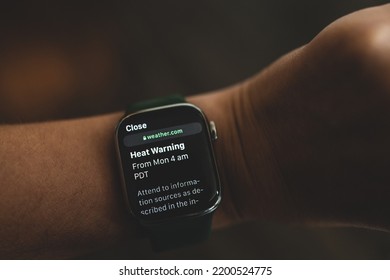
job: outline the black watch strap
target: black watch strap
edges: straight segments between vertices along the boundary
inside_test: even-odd
[[[211,231],[212,213],[211,213],[198,217],[191,217],[167,222],[162,224],[154,225],[143,225],[148,236],[150,238],[153,250],[158,251],[164,251],[181,247],[197,243],[208,239]],[[127,107],[126,115],[128,114],[145,109],[186,102],[183,96],[177,95],[173,95],[165,97],[135,103]]]
[[[126,114],[128,114],[145,109],[167,105],[169,105],[179,103],[185,103],[186,101],[184,97],[180,95],[173,95],[165,97],[159,98],[143,101],[137,102],[128,106],[126,112]]]
[[[148,235],[151,241],[153,250],[158,251],[163,251],[177,248],[186,246],[200,242],[208,239],[211,229],[212,215],[211,213],[200,217],[190,218],[174,222],[170,222],[162,225],[155,225],[147,227]]]

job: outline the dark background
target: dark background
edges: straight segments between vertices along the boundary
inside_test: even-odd
[[[192,1],[45,1],[10,1],[0,4],[0,121],[5,123],[39,121],[88,115],[123,110],[126,104],[138,100],[175,93],[188,95],[213,90],[233,84],[254,74],[285,53],[308,42],[322,29],[334,20],[358,9],[387,2],[362,0],[350,1],[289,1],[285,0],[263,1],[202,0]],[[230,228],[213,232],[210,241],[195,248],[180,250],[159,255],[152,254],[146,241],[129,244],[117,251],[104,252],[83,258],[149,258],[288,259],[362,259],[390,259],[390,236],[385,233],[359,229],[302,228],[276,224],[248,223]]]

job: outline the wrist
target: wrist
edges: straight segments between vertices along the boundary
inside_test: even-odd
[[[220,174],[223,196],[221,206],[216,215],[216,226],[221,226],[253,219],[287,219],[291,212],[286,201],[283,187],[272,152],[270,140],[266,130],[266,120],[255,118],[253,109],[254,105],[249,103],[248,94],[245,83],[216,92],[187,98],[192,103],[201,108],[216,124],[218,135],[218,140],[214,146]]]

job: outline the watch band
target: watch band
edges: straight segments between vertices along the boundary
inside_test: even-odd
[[[184,97],[180,95],[170,95],[170,96],[159,98],[148,100],[137,102],[133,104],[131,104],[127,107],[126,114],[128,114],[141,110],[150,108],[179,103],[186,103],[186,101]]]
[[[182,247],[200,242],[208,239],[211,231],[212,214],[211,213],[200,217],[192,218],[175,222],[171,222],[161,225],[155,225],[147,227],[148,235],[151,241],[152,246],[153,250],[159,252],[177,248]]]
[[[146,234],[150,238],[153,250],[159,252],[177,248],[200,242],[208,239],[211,231],[211,225],[213,213],[211,213],[198,217],[189,217],[185,219],[170,221],[162,224],[150,225],[142,225],[145,229]],[[180,95],[172,95],[166,97],[143,101],[129,105],[125,113],[128,114],[145,109],[179,103],[185,103],[186,101],[184,97]]]

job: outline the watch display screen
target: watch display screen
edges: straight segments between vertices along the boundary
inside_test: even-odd
[[[116,132],[118,153],[123,175],[125,196],[133,214],[140,219],[146,221],[153,221],[201,214],[214,209],[220,201],[220,187],[207,124],[203,115],[199,109],[192,105],[183,103],[175,105],[161,107],[156,109],[145,110],[125,117],[119,124]]]

